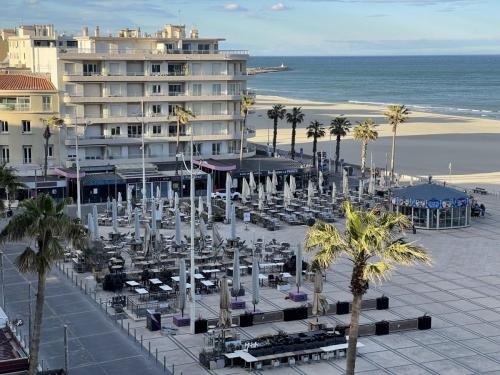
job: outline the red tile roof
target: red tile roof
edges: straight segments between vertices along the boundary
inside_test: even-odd
[[[56,90],[54,86],[51,81],[45,78],[31,75],[27,74],[0,74],[0,90],[29,90],[50,91],[54,91]]]

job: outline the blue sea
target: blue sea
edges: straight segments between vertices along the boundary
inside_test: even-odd
[[[374,103],[378,104],[397,103],[405,104],[414,110],[457,115],[500,119],[500,56],[407,56],[403,57],[252,57],[249,62],[249,67],[288,65],[290,71],[257,75],[250,79],[248,86],[259,94],[279,96],[328,102]]]

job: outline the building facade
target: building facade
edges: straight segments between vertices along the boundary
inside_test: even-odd
[[[21,74],[0,74],[0,161],[16,169],[20,175],[29,176],[34,176],[37,171],[39,176],[44,165],[45,149],[45,142],[43,135],[48,120],[53,116],[58,116],[58,92],[48,78],[19,73]],[[59,137],[59,129],[54,127],[51,131],[52,135],[49,140],[48,157],[48,168],[54,168],[60,164],[58,141]]]

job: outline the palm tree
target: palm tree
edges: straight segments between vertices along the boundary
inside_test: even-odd
[[[366,157],[367,145],[369,141],[378,139],[378,133],[375,129],[376,125],[371,119],[367,119],[362,123],[357,121],[357,124],[354,128],[354,139],[362,142],[361,163],[361,177],[364,179],[365,175]]]
[[[291,158],[294,159],[295,157],[295,148],[296,134],[296,130],[297,124],[299,124],[303,122],[305,116],[302,112],[300,107],[293,107],[291,112],[286,113],[286,120],[287,122],[292,124],[292,128],[291,149]]]
[[[387,120],[392,127],[393,136],[392,141],[391,166],[390,180],[392,185],[394,179],[395,162],[396,142],[396,134],[398,125],[407,121],[410,112],[406,106],[402,105],[389,105],[386,112],[384,114]]]
[[[180,130],[181,124],[185,128],[188,123],[190,119],[192,119],[196,117],[193,112],[179,105],[174,106],[174,111],[176,118],[177,122],[176,135],[176,164],[175,175],[178,175],[179,163],[178,154],[179,156],[179,144]]]
[[[42,119],[46,126],[43,135],[44,141],[45,139],[44,152],[44,177],[46,178],[47,177],[48,167],[48,156],[49,144],[49,140],[52,135],[51,131],[51,127],[59,127],[63,125],[64,124],[64,120],[56,116],[51,116],[50,118],[46,120]]]
[[[354,375],[359,318],[362,297],[367,291],[369,287],[369,281],[381,281],[388,278],[395,265],[412,265],[422,262],[430,265],[432,259],[420,246],[405,242],[400,235],[404,230],[411,228],[411,221],[402,214],[390,212],[383,212],[377,207],[369,211],[355,210],[348,200],[344,204],[346,216],[346,224],[345,229],[342,233],[333,225],[322,222],[318,222],[310,228],[306,236],[305,245],[306,252],[317,250],[313,257],[312,263],[323,269],[328,269],[339,257],[345,257],[351,261],[353,265],[350,286],[353,297],[347,356],[347,365],[346,374]]]
[[[325,136],[325,129],[323,126],[323,124],[317,121],[312,121],[308,127],[306,129],[307,133],[306,131],[307,138],[313,138],[313,167],[316,167],[316,160],[317,144],[317,140]]]
[[[243,121],[241,125],[240,134],[241,132],[240,151],[240,164],[243,159],[243,150],[244,138],[244,134],[246,127],[246,122],[248,114],[251,108],[255,103],[254,97],[245,95],[242,97],[240,109],[241,114],[243,117]]]
[[[340,155],[340,146],[341,138],[346,136],[350,130],[351,124],[349,120],[341,115],[332,120],[330,126],[330,134],[336,137],[336,142],[335,165],[335,173],[339,172],[338,171],[338,167]]]
[[[280,104],[277,104],[272,107],[272,109],[268,110],[267,114],[268,118],[273,120],[273,156],[276,156],[276,146],[277,138],[278,126],[278,122],[279,120],[284,118],[286,113],[286,110],[284,106]]]
[[[18,182],[17,177],[14,172],[14,169],[5,165],[7,164],[0,164],[0,187],[5,189],[6,196],[8,204],[9,211],[11,207],[11,201],[15,198],[15,194],[18,189],[26,186],[25,184]],[[3,212],[5,208],[3,200],[0,200],[0,212]]]
[[[30,348],[30,354],[29,375],[37,374],[38,357],[43,308],[44,304],[46,278],[54,262],[63,256],[65,246],[62,241],[66,240],[77,247],[83,246],[88,241],[86,229],[76,221],[64,213],[67,202],[67,199],[57,203],[47,194],[42,194],[33,199],[24,200],[20,205],[20,210],[10,221],[0,234],[0,242],[12,241],[17,242],[27,240],[29,246],[16,258],[15,263],[21,273],[37,274],[38,278],[35,313]],[[32,243],[36,243],[34,247],[30,247]]]

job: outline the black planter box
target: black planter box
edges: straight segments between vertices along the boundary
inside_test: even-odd
[[[338,301],[336,305],[336,312],[338,315],[342,315],[349,314],[349,302],[342,302]]]
[[[431,316],[423,315],[425,316],[418,317],[418,329],[420,330],[424,330],[431,329],[432,321],[432,320]]]
[[[386,321],[375,322],[375,334],[378,335],[385,335],[389,334],[389,323],[390,322]]]
[[[161,330],[161,314],[160,312],[156,312],[153,310],[148,310],[146,311],[147,323],[146,321],[147,328],[151,331],[157,331]]]
[[[389,298],[385,296],[383,296],[376,299],[376,309],[379,310],[385,310],[389,309]]]
[[[195,334],[204,333],[206,333],[208,330],[208,321],[205,319],[199,319],[195,321]]]
[[[299,307],[297,308],[292,308],[284,309],[283,311],[284,321],[303,320],[308,318],[308,311],[307,307]]]
[[[244,314],[240,315],[240,327],[248,327],[253,326],[253,314]]]

